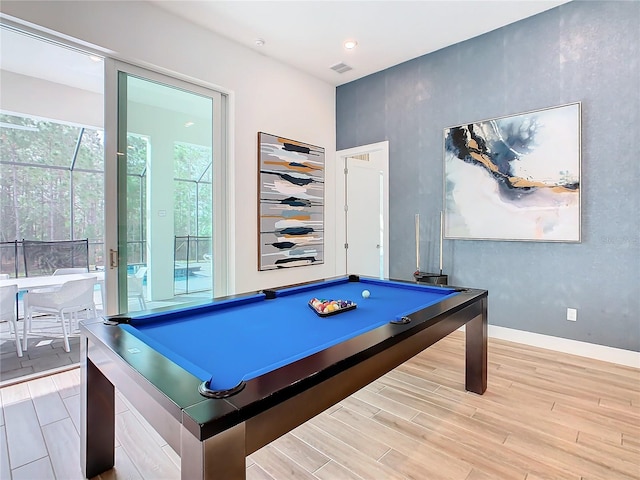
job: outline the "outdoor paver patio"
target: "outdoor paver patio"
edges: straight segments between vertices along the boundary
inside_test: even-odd
[[[72,366],[78,364],[80,355],[79,348],[79,333],[73,333],[69,339],[71,352],[64,351],[63,340],[60,325],[55,320],[53,316],[34,319],[33,332],[28,338],[28,349],[23,353],[23,357],[18,357],[13,336],[9,331],[9,325],[6,321],[0,324],[0,384],[15,379],[40,373],[67,366]],[[19,335],[22,336],[22,320],[18,322]]]

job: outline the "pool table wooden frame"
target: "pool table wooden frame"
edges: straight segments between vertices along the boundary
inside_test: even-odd
[[[115,424],[115,387],[134,406],[181,457],[181,479],[232,480],[245,479],[246,456],[279,437],[370,383],[464,325],[466,334],[465,389],[483,395],[487,385],[487,294],[486,290],[462,289],[461,293],[409,315],[411,322],[405,325],[386,325],[249,381],[243,391],[227,399],[208,399],[198,393],[199,380],[121,328],[107,325],[100,319],[84,322],[81,326],[81,453],[82,471],[88,479],[114,467]]]

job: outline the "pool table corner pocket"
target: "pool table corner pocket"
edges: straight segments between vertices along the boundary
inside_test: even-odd
[[[231,388],[222,390],[215,390],[210,388],[212,379],[201,382],[198,388],[199,393],[207,398],[222,399],[229,397],[238,393],[244,389],[246,385],[245,381],[241,381],[237,385]]]

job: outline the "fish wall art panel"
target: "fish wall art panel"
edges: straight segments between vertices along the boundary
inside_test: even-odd
[[[258,265],[260,271],[320,264],[324,263],[324,202],[325,152],[324,148],[266,133],[258,132],[259,167],[259,258]]]
[[[444,237],[450,239],[536,241],[551,242],[581,242],[581,103],[573,103],[565,105],[451,127],[444,129]]]

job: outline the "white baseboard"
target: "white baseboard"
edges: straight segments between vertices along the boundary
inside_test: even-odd
[[[501,339],[538,347],[561,352],[595,359],[627,366],[631,367],[640,368],[640,352],[633,351],[583,342],[513,329],[504,327],[489,325],[488,330],[489,337]]]

